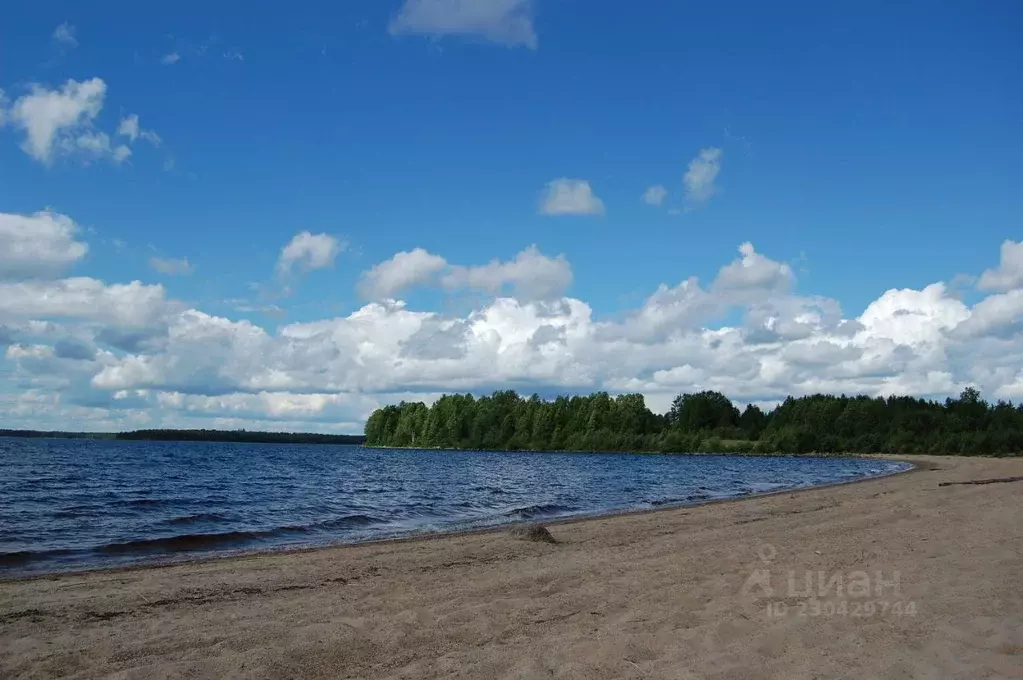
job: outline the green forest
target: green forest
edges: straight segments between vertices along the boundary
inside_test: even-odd
[[[881,397],[817,395],[789,398],[769,412],[749,404],[741,411],[723,394],[711,391],[679,395],[664,416],[649,411],[641,394],[610,395],[606,392],[545,400],[536,395],[524,399],[513,391],[499,391],[490,396],[446,395],[429,407],[421,402],[405,402],[376,410],[366,422],[366,446],[505,450],[779,454],[846,453],[1018,455],[1023,451],[1023,406],[1001,401],[990,405],[975,389],[967,388],[958,398],[941,402],[910,397]]]

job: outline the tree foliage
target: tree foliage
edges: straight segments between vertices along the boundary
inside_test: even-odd
[[[544,400],[535,395],[525,399],[512,391],[498,391],[490,396],[446,395],[429,407],[420,402],[404,402],[379,409],[368,418],[365,431],[367,446],[517,450],[787,453],[935,453],[989,455],[1013,455],[1023,452],[1023,408],[1004,401],[987,404],[976,390],[969,388],[957,398],[939,402],[911,397],[881,397],[816,395],[787,399],[769,413],[752,404],[741,411],[722,393],[710,391],[679,395],[664,416],[650,412],[641,394],[610,395],[606,392]]]

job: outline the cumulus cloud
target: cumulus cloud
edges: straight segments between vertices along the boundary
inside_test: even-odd
[[[484,265],[469,266],[449,264],[446,259],[420,248],[401,252],[363,273],[359,285],[360,294],[366,299],[381,300],[392,298],[413,287],[438,285],[448,291],[469,290],[495,295],[508,294],[521,299],[547,299],[561,296],[572,283],[572,268],[562,254],[553,258],[543,255],[534,244],[521,252],[512,260],[505,263],[496,259]]]
[[[161,142],[160,136],[155,132],[151,130],[146,130],[140,127],[139,118],[137,114],[130,114],[122,119],[119,124],[117,131],[118,135],[127,137],[129,141],[133,143],[140,138],[148,142],[154,146],[159,146]]]
[[[1023,241],[1017,242],[1010,240],[1005,240],[1001,246],[999,267],[983,271],[977,286],[982,290],[998,290],[1002,291],[1023,288]]]
[[[608,325],[601,330],[609,337],[623,337],[653,341],[662,339],[668,333],[696,327],[721,316],[734,307],[740,306],[755,310],[754,304],[761,305],[772,296],[779,297],[794,281],[794,276],[787,264],[772,260],[756,252],[752,244],[744,242],[739,249],[741,257],[722,267],[709,288],[704,288],[696,277],[690,277],[673,287],[663,284],[622,325]]]
[[[391,258],[376,265],[362,274],[359,284],[359,292],[364,298],[378,300],[396,297],[400,293],[410,288],[428,284],[442,271],[448,268],[447,261],[442,257],[432,254],[420,247],[410,251],[404,251],[397,253]]]
[[[523,46],[534,50],[537,46],[537,38],[533,23],[532,0],[405,0],[397,15],[390,21],[389,30],[392,35],[415,34],[437,37],[450,36],[460,36],[480,39],[510,47]]]
[[[14,125],[23,128],[27,135],[22,149],[41,162],[50,162],[56,140],[63,135],[73,136],[74,131],[88,126],[101,110],[107,87],[102,79],[94,78],[83,83],[69,79],[60,90],[49,90],[38,84],[32,86],[31,93],[16,100],[11,110],[11,119]]]
[[[177,63],[181,59],[181,55],[177,52],[168,53],[161,57],[161,63],[165,65],[173,65]]]
[[[304,231],[295,235],[291,240],[282,250],[277,261],[276,270],[279,276],[288,276],[296,267],[305,272],[333,266],[336,256],[344,249],[345,244],[337,238],[325,233],[313,234],[308,231]]]
[[[956,298],[951,297],[943,283],[934,283],[921,290],[905,289],[890,289],[869,305],[858,320],[866,333],[876,338],[888,339],[897,344],[907,346],[915,346],[939,344],[948,332],[971,316],[968,307]]]
[[[710,147],[702,149],[696,157],[691,160],[683,177],[686,201],[691,205],[697,205],[705,203],[711,199],[717,191],[715,183],[721,168],[722,149]]]
[[[660,206],[667,196],[668,191],[663,185],[653,185],[646,189],[646,190],[642,196],[642,201],[648,205],[655,206]]]
[[[194,270],[194,265],[189,262],[187,258],[179,258],[181,259],[156,257],[150,257],[149,264],[154,270],[160,273],[169,275],[184,276],[190,275]]]
[[[443,279],[443,286],[450,290],[465,288],[500,295],[510,286],[510,292],[514,297],[526,299],[548,299],[562,296],[572,283],[572,269],[563,255],[552,258],[543,255],[534,244],[518,254],[514,260],[507,262],[496,260],[481,266],[455,266]]]
[[[742,290],[747,291],[751,290],[771,292],[786,290],[794,281],[795,277],[789,265],[772,260],[756,252],[752,243],[747,242],[738,247],[741,257],[720,270],[713,284],[716,289],[731,291]]]
[[[100,389],[115,390],[157,387],[192,394],[222,394],[237,391],[251,391],[262,386],[280,389],[285,387],[284,380],[275,380],[275,374],[264,362],[272,361],[273,349],[267,332],[248,321],[232,321],[193,310],[187,310],[170,319],[167,340],[163,352],[153,355],[130,355],[103,368],[92,379],[92,385]]]
[[[1004,293],[990,296],[977,303],[969,312],[968,317],[962,320],[956,328],[959,333],[969,337],[993,336],[998,337],[1013,337],[1023,331],[1023,288]]]
[[[71,24],[64,22],[55,29],[52,35],[52,39],[57,45],[63,49],[72,49],[78,46],[78,41],[76,37],[76,28]]]
[[[141,327],[158,322],[176,306],[165,299],[163,286],[149,285],[136,281],[126,284],[110,284],[88,277],[74,277],[49,281],[36,280],[12,282],[0,282],[0,320],[8,318],[56,318],[98,321],[117,325]]]
[[[548,183],[541,197],[539,212],[545,215],[600,215],[604,213],[604,204],[593,192],[588,181],[578,179],[560,178]]]
[[[112,145],[108,134],[94,130],[94,121],[102,109],[106,92],[106,84],[99,77],[82,82],[68,80],[61,88],[52,90],[38,84],[32,85],[29,93],[17,99],[9,110],[10,123],[23,130],[26,136],[22,146],[23,150],[35,159],[45,164],[51,164],[57,154],[73,155],[78,154],[87,159],[106,158],[116,163],[123,161],[131,154],[125,145]]]
[[[77,240],[79,229],[72,219],[64,215],[48,211],[44,211],[29,215],[0,213],[0,242],[3,246],[0,250],[0,279],[45,277],[57,274],[84,257],[88,249],[86,244]]]

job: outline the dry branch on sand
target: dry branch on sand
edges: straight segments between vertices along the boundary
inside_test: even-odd
[[[982,485],[998,483],[1007,483],[1023,481],[1023,476],[1016,476],[1010,477],[975,480],[956,482],[942,482],[937,485],[941,487],[956,485]]]

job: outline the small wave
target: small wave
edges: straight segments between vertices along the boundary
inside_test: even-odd
[[[397,486],[390,486],[378,485],[376,486],[362,486],[352,489],[351,493],[358,495],[359,494],[379,494],[404,490],[403,487]]]
[[[383,520],[369,515],[359,514],[354,514],[343,517],[317,522],[305,527],[287,527],[288,529],[301,530],[309,529],[316,530],[347,528],[366,526],[382,522]]]
[[[689,494],[683,497],[677,497],[661,498],[649,501],[649,504],[653,506],[678,505],[703,501],[713,498],[710,494],[700,491]]]
[[[175,502],[170,499],[161,499],[137,498],[135,499],[125,499],[113,501],[109,505],[124,507],[155,507],[165,505],[169,505]]]
[[[32,562],[45,560],[70,554],[73,551],[64,549],[32,551],[29,550],[9,552],[0,552],[0,568],[7,567],[21,566]]]
[[[680,504],[690,500],[689,496],[682,498],[666,498],[656,499],[649,501],[649,504],[653,506],[659,506],[675,504]]]
[[[236,531],[217,533],[184,534],[170,537],[150,539],[144,539],[107,544],[98,548],[98,552],[109,553],[121,553],[163,551],[183,551],[207,549],[222,545],[228,545],[260,540],[282,534],[280,530],[270,531]]]
[[[52,517],[63,519],[94,516],[102,511],[102,506],[92,505],[77,505],[52,512]]]
[[[197,513],[191,515],[176,517],[161,522],[161,524],[175,526],[206,522],[218,522],[229,521],[229,518],[223,515],[215,513]]]
[[[170,552],[200,550],[283,537],[296,534],[305,534],[313,531],[364,526],[380,522],[378,518],[365,515],[352,515],[344,517],[305,525],[282,526],[270,530],[254,531],[237,531],[183,534],[168,537],[135,540],[108,544],[96,549],[100,552],[107,553],[155,552]]]
[[[548,516],[566,512],[573,510],[573,507],[557,504],[537,504],[514,509],[506,513],[505,516],[523,519],[530,519],[543,516]]]
[[[473,491],[482,492],[486,492],[492,495],[505,495],[507,492],[503,488],[495,486],[485,485],[480,486],[476,486],[472,488]]]
[[[57,511],[52,513],[52,517],[59,519],[74,519],[91,515],[93,513],[68,510],[64,510],[62,511]]]

